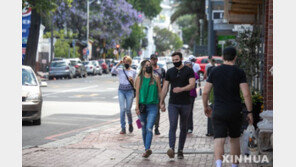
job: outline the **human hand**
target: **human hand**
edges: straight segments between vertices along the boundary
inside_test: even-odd
[[[179,93],[183,91],[181,87],[175,87],[173,90],[174,93]]]
[[[136,107],[135,110],[137,115],[139,116],[140,115],[140,111],[138,107]]]
[[[133,78],[132,77],[128,77],[129,81],[131,81],[133,84]]]
[[[166,111],[165,104],[164,102],[160,104],[160,108],[162,112],[165,112]]]
[[[212,114],[212,108],[208,106],[204,108],[204,112],[206,116],[210,118]]]
[[[250,112],[247,116],[247,120],[249,123],[249,125],[253,125],[253,114],[251,113]]]

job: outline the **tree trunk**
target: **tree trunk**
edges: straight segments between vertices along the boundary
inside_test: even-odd
[[[39,35],[41,21],[40,17],[41,18],[39,13],[37,13],[36,9],[32,9],[31,21],[31,25],[29,31],[28,41],[27,42],[26,53],[24,61],[24,65],[28,65],[29,66],[35,71],[36,57],[38,45]]]

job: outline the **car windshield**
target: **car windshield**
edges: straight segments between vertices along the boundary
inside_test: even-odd
[[[22,69],[22,85],[27,86],[37,86],[37,81],[35,77],[35,75],[34,75],[32,70],[24,69]]]
[[[99,64],[101,65],[104,61],[103,60],[99,60]]]
[[[64,62],[52,62],[51,65],[51,67],[61,67],[66,66],[66,63]]]
[[[82,62],[83,65],[87,65],[91,62]]]
[[[71,65],[76,65],[78,63],[75,61],[71,61]]]
[[[215,62],[218,64],[223,64],[223,60],[219,59],[215,59]]]

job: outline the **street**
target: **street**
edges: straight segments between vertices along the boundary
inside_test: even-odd
[[[99,127],[105,123],[118,119],[119,109],[117,92],[118,82],[118,77],[111,77],[111,74],[105,74],[101,76],[89,76],[86,78],[79,78],[68,80],[51,80],[47,81],[48,86],[43,88],[42,89],[43,96],[42,117],[42,122],[40,126],[35,126],[28,122],[23,122],[22,131],[23,138],[22,139],[22,147],[25,148],[45,144],[54,140],[57,140],[72,136],[84,130],[91,128]]]

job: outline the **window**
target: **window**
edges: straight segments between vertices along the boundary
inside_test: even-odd
[[[61,67],[66,66],[66,62],[52,62],[50,66],[53,67]]]
[[[201,60],[201,64],[207,64],[208,63],[208,59],[206,58]]]
[[[27,86],[37,86],[37,82],[34,74],[32,70],[24,69],[22,69],[22,85]]]

